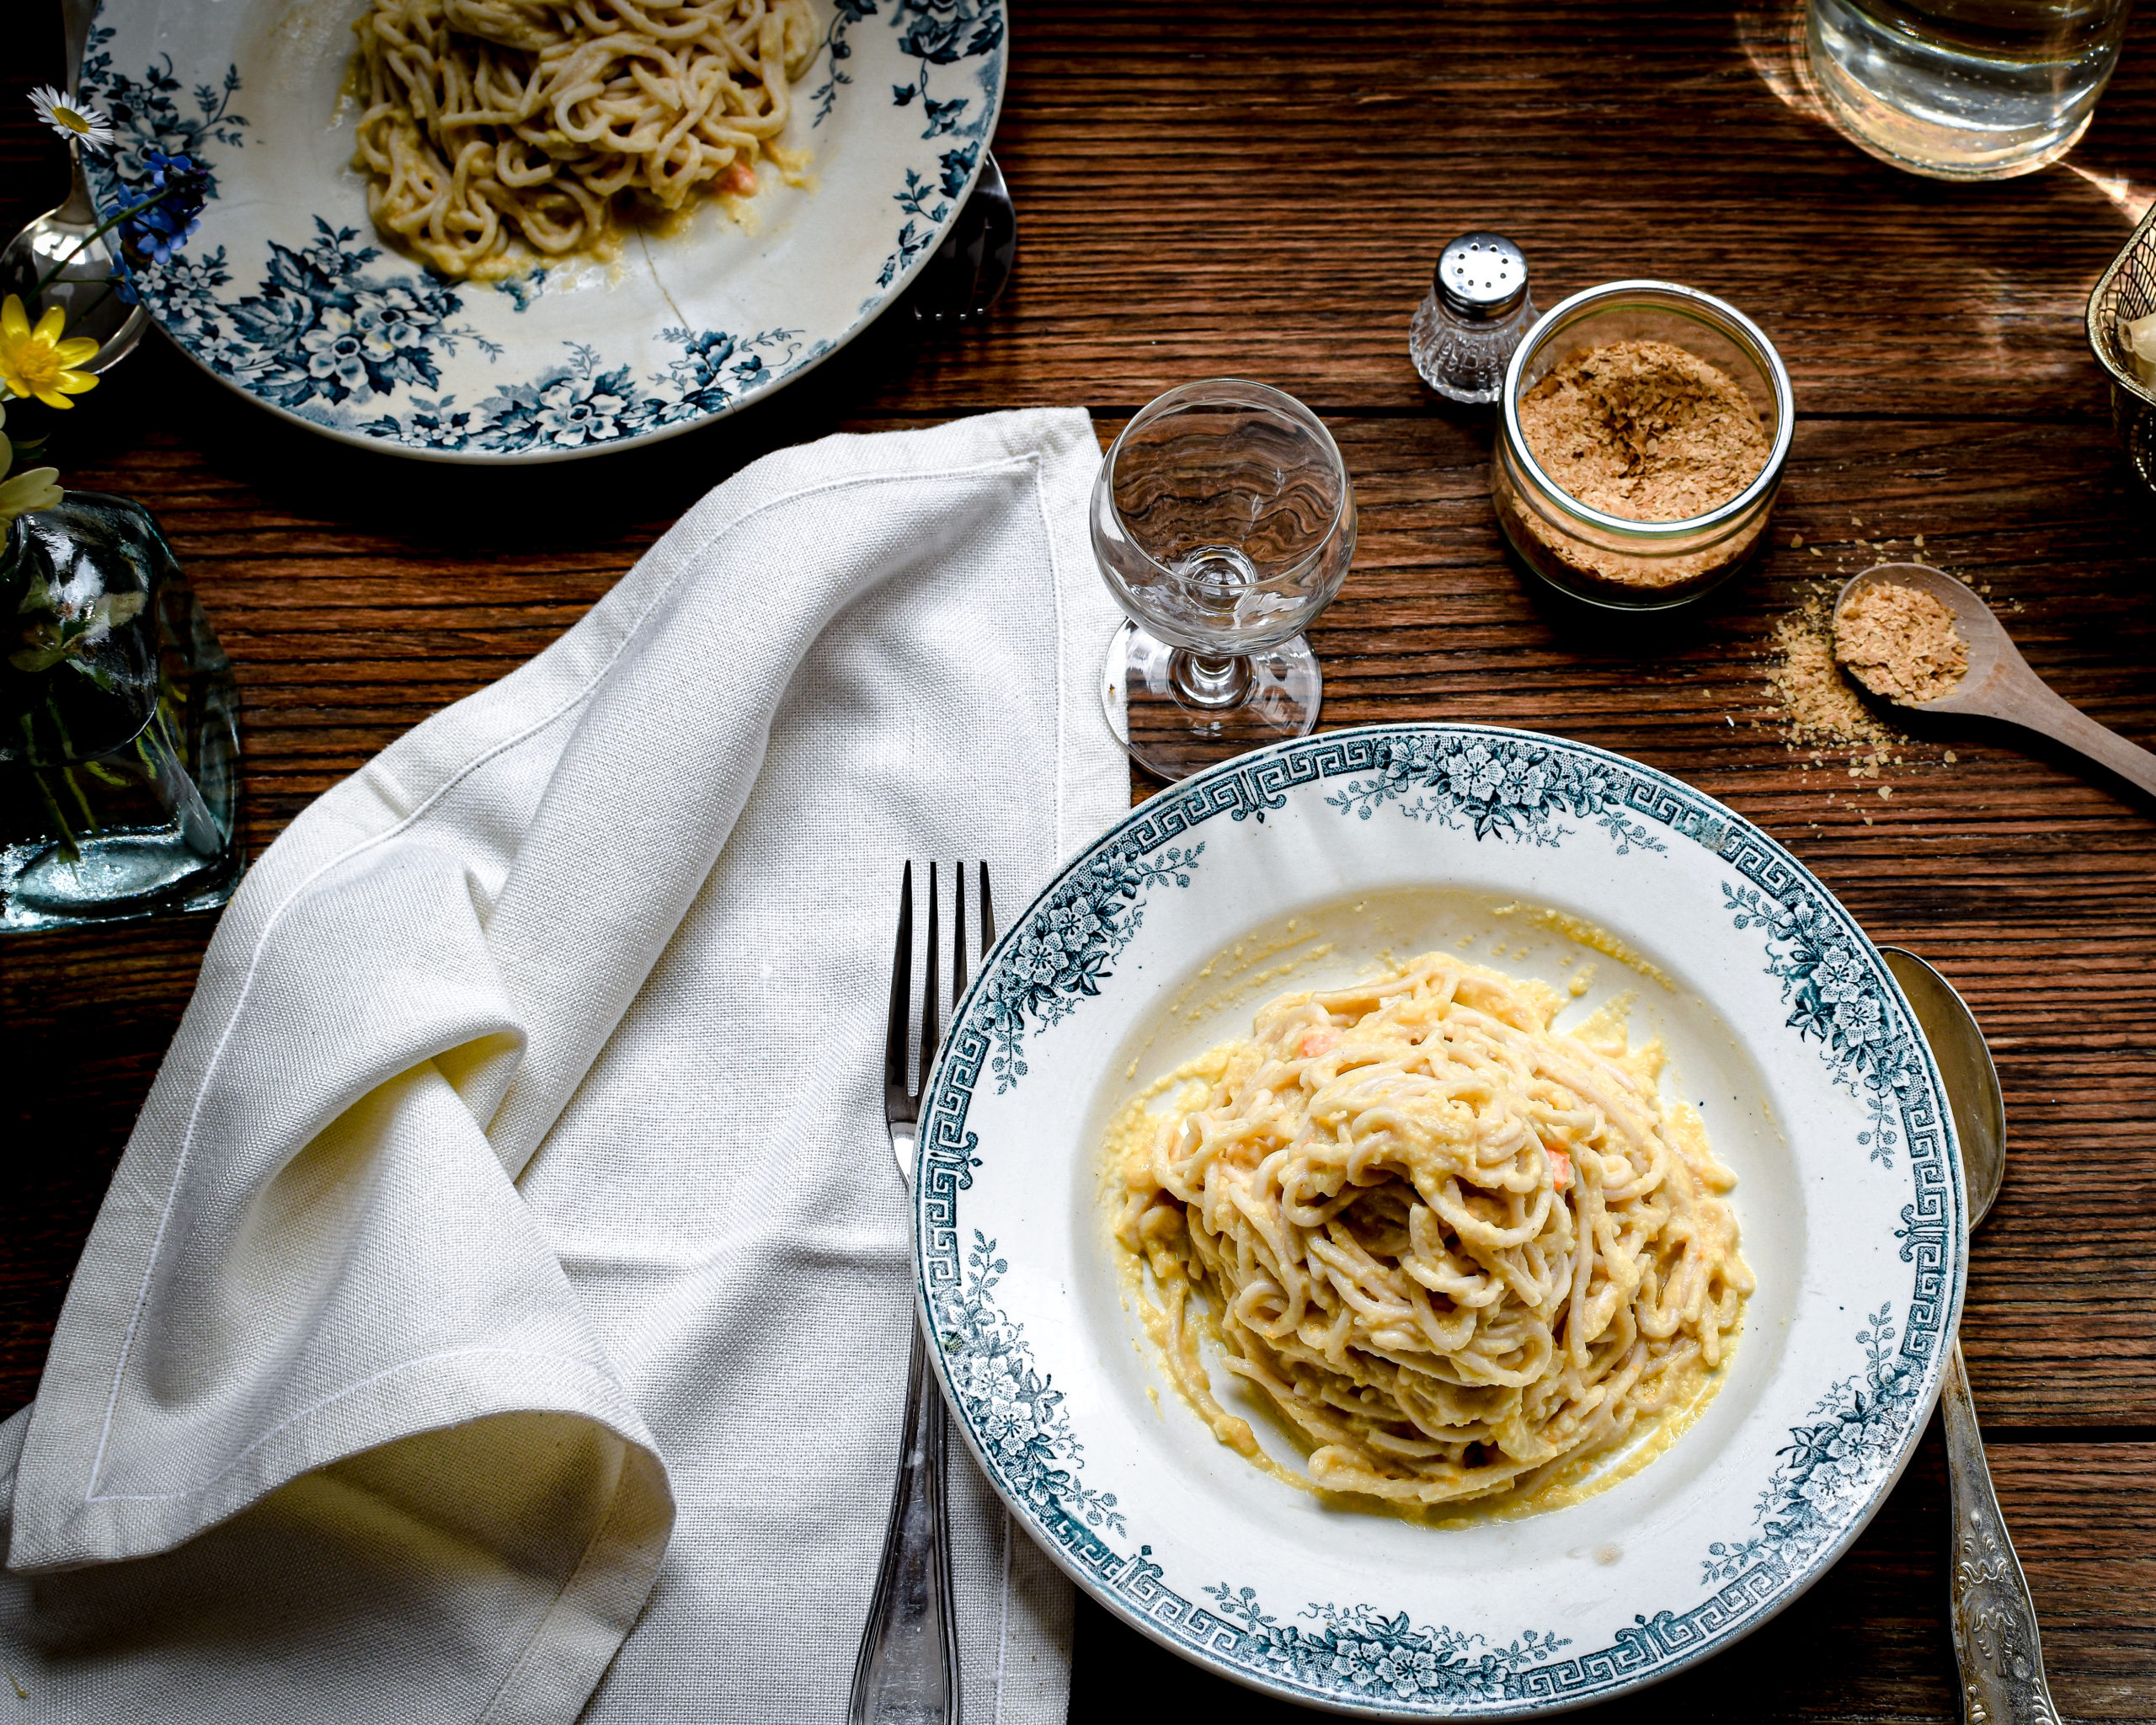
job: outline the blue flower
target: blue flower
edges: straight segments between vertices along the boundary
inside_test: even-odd
[[[318,326],[301,337],[301,345],[307,355],[307,368],[310,377],[340,384],[345,391],[355,393],[368,387],[361,335],[350,315],[333,307],[324,307]]]
[[[296,255],[312,270],[327,280],[334,282],[339,280],[342,273],[344,254],[335,241],[324,238],[298,252]]]
[[[1822,1001],[1836,1005],[1861,998],[1866,982],[1865,969],[1854,950],[1845,944],[1837,943],[1824,949],[1814,978]]]
[[[600,388],[597,380],[572,377],[561,379],[541,393],[536,419],[542,438],[568,448],[605,440],[617,435],[617,420],[629,405],[626,399]]]
[[[243,342],[236,339],[216,323],[204,323],[191,348],[195,356],[229,375],[259,366],[261,361]]]
[[[217,256],[207,260],[182,256],[170,258],[163,269],[159,280],[167,307],[184,307],[198,317],[206,317],[216,308],[215,289],[229,279],[218,265],[222,253],[220,248]]]
[[[149,174],[147,186],[139,189],[147,195],[163,194],[159,200],[136,212],[120,225],[123,239],[139,253],[162,265],[196,230],[207,199],[209,179],[186,155],[168,155],[153,147],[144,149],[141,160]]]
[[[1773,932],[1778,938],[1803,941],[1810,939],[1818,915],[1817,908],[1808,898],[1800,898],[1786,906],[1784,912],[1773,925]]]
[[[430,332],[440,320],[430,313],[409,291],[398,286],[376,290],[363,290],[355,294],[352,324],[367,353],[379,360],[393,360],[400,350],[423,347]]]
[[[1059,946],[1073,950],[1081,949],[1089,937],[1100,932],[1102,925],[1090,904],[1081,899],[1052,908],[1048,914],[1050,937]]]
[[[408,447],[456,449],[463,446],[484,423],[476,413],[414,413],[397,426],[396,436]]]
[[[1878,1040],[1883,1036],[1885,1029],[1880,1003],[1875,999],[1855,998],[1843,1001],[1834,1007],[1833,1021],[1841,1035],[1849,1043],[1861,1044]]]

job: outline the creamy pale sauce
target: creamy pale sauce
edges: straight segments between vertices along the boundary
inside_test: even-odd
[[[1327,1503],[1443,1529],[1516,1519],[1578,1503],[1634,1476],[1670,1449],[1699,1419],[1730,1375],[1737,1331],[1728,1332],[1721,1361],[1710,1369],[1694,1359],[1673,1370],[1671,1387],[1658,1411],[1642,1413],[1616,1445],[1570,1458],[1544,1471],[1530,1486],[1471,1499],[1422,1506],[1326,1488],[1273,1452],[1305,1458],[1314,1446],[1269,1402],[1230,1375],[1233,1407],[1219,1400],[1209,1363],[1225,1347],[1210,1290],[1193,1289],[1185,1307],[1184,1345],[1194,1353],[1184,1371],[1173,1370],[1166,1353],[1176,1343],[1145,1259],[1115,1239],[1115,1220],[1131,1167],[1159,1140],[1164,1114],[1181,1112],[1225,1070],[1230,1050],[1225,1046],[1199,1055],[1142,1087],[1116,1110],[1105,1135],[1098,1170],[1102,1244],[1115,1264],[1122,1300],[1140,1319],[1153,1361],[1176,1391],[1176,1399],[1214,1435],[1262,1471]],[[1314,943],[1313,929],[1289,922],[1282,933],[1246,940],[1217,955],[1170,1006],[1170,1015],[1193,1024],[1333,949],[1331,943]],[[1626,1018],[1635,998],[1629,992],[1610,999],[1567,1033],[1635,1076],[1646,1094],[1658,1097],[1665,1053],[1658,1039],[1630,1046]],[[1495,908],[1498,917],[1518,916],[1674,988],[1666,975],[1620,940],[1573,916],[1511,905]],[[1695,1166],[1717,1169],[1698,1111],[1680,1100],[1660,1100],[1663,1130]],[[1516,977],[1512,985],[1553,1014],[1584,991],[1587,966],[1567,989]],[[1145,1050],[1126,1069],[1125,1080],[1134,1079]],[[1226,985],[1203,999],[1206,982]],[[1146,1392],[1167,1418],[1156,1389]]]

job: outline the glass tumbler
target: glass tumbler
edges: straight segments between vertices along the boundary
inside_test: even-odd
[[[2036,171],[2065,153],[2085,131],[2118,57],[2131,0],[1807,0],[1807,53],[1814,78],[1837,126],[1866,151],[1904,169],[1929,177],[1962,179],[2006,178]]]
[[[1308,734],[1315,724],[1323,687],[1317,661],[1301,634],[1338,592],[1352,561],[1357,532],[1354,499],[1342,456],[1322,422],[1296,398],[1262,383],[1225,377],[1185,384],[1155,399],[1133,419],[1105,456],[1091,501],[1091,534],[1108,588],[1130,618],[1110,641],[1102,682],[1103,710],[1118,738],[1140,764],[1171,782],[1246,749]]]

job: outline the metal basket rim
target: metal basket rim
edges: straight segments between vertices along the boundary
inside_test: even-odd
[[[2111,288],[2139,249],[2149,248],[2151,270],[2156,270],[2156,205],[2152,205],[2115,258],[2099,277],[2089,296],[2085,316],[2086,335],[2092,352],[2115,384],[2143,403],[2156,407],[2156,392],[2128,372],[2112,355],[2112,334],[2100,323],[2100,308],[2108,289]]]

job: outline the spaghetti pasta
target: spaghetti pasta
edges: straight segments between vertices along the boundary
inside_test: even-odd
[[[791,114],[790,84],[808,68],[818,40],[807,0],[375,0],[358,22],[355,73],[363,104],[354,164],[369,174],[369,207],[376,226],[442,274],[460,278],[516,263],[519,243],[542,258],[606,247],[625,208],[677,211],[695,192],[744,196],[756,190],[755,163],[765,158],[792,172],[777,138]]]
[[[1262,1392],[1307,1443],[1309,1482],[1320,1489],[1425,1505],[1533,1487],[1561,1464],[1617,1444],[1642,1417],[1675,1405],[1727,1355],[1752,1283],[1724,1194],[1733,1183],[1689,1119],[1664,1109],[1654,1091],[1656,1055],[1551,1033],[1556,993],[1433,953],[1369,985],[1278,998],[1257,1012],[1252,1040],[1229,1044],[1184,1071],[1184,1087],[1166,1114],[1137,1114],[1120,1171],[1117,1236],[1152,1270],[1171,1371],[1223,1439],[1256,1456],[1255,1434],[1214,1400],[1199,1348],[1198,1296],[1209,1309],[1222,1365]]]

